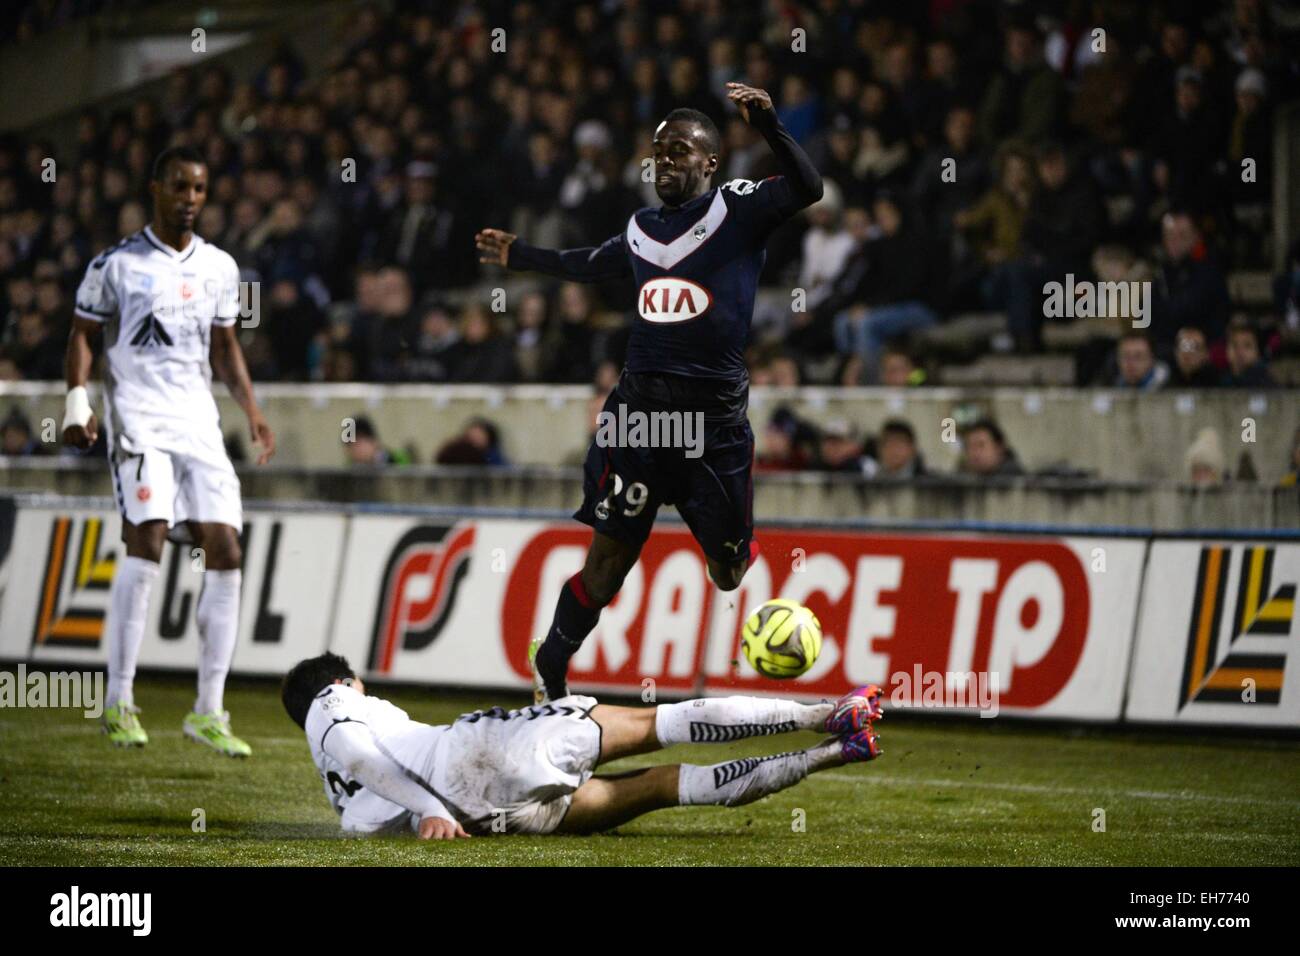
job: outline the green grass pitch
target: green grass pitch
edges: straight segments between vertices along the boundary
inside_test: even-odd
[[[283,713],[272,683],[234,682],[226,695],[235,730],[254,746],[253,759],[240,762],[221,757],[181,737],[180,720],[192,701],[192,682],[175,677],[140,680],[136,693],[152,743],[142,751],[115,751],[98,732],[98,724],[68,710],[0,709],[0,865],[272,865],[276,864],[505,865],[827,865],[1295,865],[1300,862],[1300,742],[1036,727],[1019,722],[886,719],[881,726],[885,754],[876,762],[819,773],[794,788],[742,808],[680,808],[653,813],[606,835],[590,837],[482,837],[454,843],[426,843],[404,838],[361,839],[342,836],[310,760],[304,737]],[[609,766],[622,769],[658,762],[706,763],[808,745],[813,734],[712,746],[682,747]],[[379,690],[418,719],[443,723],[465,711],[494,704],[522,706],[524,699]],[[191,829],[196,807],[206,811],[206,833]],[[1105,811],[1105,833],[1092,828],[1097,807]]]

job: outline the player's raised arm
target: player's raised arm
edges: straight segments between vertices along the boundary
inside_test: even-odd
[[[783,212],[789,215],[820,200],[823,194],[822,177],[804,151],[780,122],[773,108],[770,95],[764,90],[734,82],[728,82],[728,99],[737,104],[743,119],[760,132],[772,150],[789,189],[789,199],[781,204]]]
[[[516,235],[496,229],[487,228],[477,233],[475,238],[481,262],[524,271],[535,271],[576,282],[592,282],[629,276],[631,272],[623,234],[618,234],[597,247],[588,247],[565,250],[550,250],[532,246],[518,239]]]
[[[213,324],[210,357],[214,375],[226,384],[231,395],[245,413],[249,423],[251,439],[260,449],[256,464],[265,464],[275,452],[275,437],[255,399],[251,382],[244,357],[236,335],[236,325],[221,325]]]

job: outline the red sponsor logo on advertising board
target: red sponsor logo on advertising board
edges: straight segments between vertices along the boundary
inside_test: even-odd
[[[391,671],[395,655],[400,651],[419,651],[431,645],[441,634],[451,615],[461,583],[469,570],[475,532],[473,523],[453,527],[441,525],[417,525],[405,533],[392,548],[381,579],[380,592],[367,660],[370,671],[386,674]]]
[[[985,673],[996,681],[1002,706],[1033,708],[1046,704],[1067,685],[1083,653],[1091,613],[1088,580],[1079,556],[1058,540],[883,536],[835,532],[761,531],[762,554],[735,592],[720,592],[707,578],[703,557],[688,531],[672,528],[657,530],[646,543],[638,563],[574,659],[570,673],[573,682],[640,689],[647,678],[666,690],[761,690],[832,696],[866,680],[884,684],[899,673]],[[502,604],[502,634],[510,667],[527,679],[527,643],[534,634],[546,633],[562,581],[581,566],[591,532],[555,526],[543,528],[524,544],[510,572]],[[804,602],[821,620],[824,636],[822,656],[806,676],[788,683],[766,679],[738,665],[740,630],[749,611],[774,596]]]

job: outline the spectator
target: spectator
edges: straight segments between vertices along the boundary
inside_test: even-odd
[[[1227,339],[1228,370],[1224,374],[1222,386],[1232,388],[1272,388],[1275,384],[1260,351],[1258,333],[1247,318],[1238,315],[1229,325]]]
[[[1063,147],[1058,143],[1048,143],[1038,150],[1036,167],[1039,185],[1029,206],[1021,236],[1022,253],[1011,269],[1008,279],[1008,314],[1009,330],[1021,352],[1037,352],[1042,350],[1042,328],[1045,317],[1043,290],[1048,282],[1066,282],[1069,274],[1083,279],[1089,275],[1091,254],[1101,235],[1100,200],[1087,173],[1083,171],[1072,172]]]
[[[1003,431],[996,422],[988,418],[981,418],[968,425],[963,432],[963,457],[958,471],[979,477],[1012,476],[1023,475],[1024,471],[1015,453],[1008,445]]]
[[[343,442],[345,453],[350,464],[354,465],[380,467],[390,465],[405,465],[412,463],[412,456],[406,451],[392,450],[385,448],[380,442],[378,434],[371,420],[365,416],[358,416],[354,419],[350,437],[345,431]]]
[[[450,382],[508,383],[516,380],[514,355],[509,343],[495,332],[491,314],[479,304],[471,303],[463,310],[460,325],[460,341],[450,362],[451,368]]]
[[[1170,378],[1169,386],[1179,388],[1208,388],[1217,386],[1222,376],[1212,363],[1204,331],[1194,325],[1178,330],[1175,351],[1175,365]]]
[[[312,363],[312,348],[325,327],[324,317],[314,301],[302,293],[298,284],[291,279],[281,279],[271,284],[265,305],[267,311],[264,329],[269,336],[280,378],[298,381],[308,380]]]
[[[1211,427],[1207,427],[1200,430],[1185,456],[1185,474],[1192,484],[1203,487],[1212,487],[1222,485],[1226,479],[1225,458],[1217,430]]]
[[[1211,344],[1221,338],[1225,329],[1229,303],[1228,289],[1223,274],[1212,261],[1198,229],[1189,214],[1180,211],[1167,214],[1162,221],[1161,230],[1164,259],[1158,269],[1152,289],[1151,332],[1158,346],[1166,348],[1172,344],[1179,329],[1189,326],[1199,327]]]
[[[495,424],[486,419],[477,418],[470,421],[460,433],[442,446],[437,453],[435,460],[438,465],[468,465],[501,467],[509,464],[501,448],[499,430]]]
[[[805,290],[805,309],[814,311],[831,293],[835,278],[840,274],[856,244],[853,235],[841,222],[842,198],[839,188],[834,182],[823,179],[823,198],[805,210],[810,225],[803,238],[802,263],[799,276],[799,287]]]
[[[773,412],[763,432],[763,452],[756,457],[755,470],[761,472],[790,472],[807,470],[811,464],[812,457],[809,448],[815,438],[815,431],[782,405]]]
[[[768,369],[770,376],[770,384],[776,387],[790,388],[799,386],[801,381],[801,375],[798,363],[789,355],[782,352],[779,352],[773,356],[768,364]]]
[[[568,282],[560,286],[556,307],[557,319],[550,331],[544,351],[549,358],[546,381],[578,384],[585,384],[591,380],[596,366],[597,338],[595,331],[595,309],[591,294],[586,287],[576,283]]]
[[[1205,197],[1213,193],[1213,177],[1215,164],[1222,154],[1222,134],[1204,100],[1204,74],[1191,64],[1178,68],[1171,110],[1162,111],[1163,121],[1152,128],[1151,153],[1168,167],[1168,192],[1172,202],[1183,207],[1203,208]]]
[[[1005,34],[1005,59],[1003,68],[992,78],[980,108],[979,126],[982,140],[986,147],[992,148],[1005,139],[1017,139],[1031,144],[1056,136],[1059,119],[1064,113],[1064,89],[1061,79],[1043,60],[1040,35],[1030,21],[1023,20],[1010,24]]]
[[[47,452],[33,433],[29,420],[18,407],[14,406],[0,425],[0,455],[8,457],[25,457],[42,455]]]
[[[926,384],[926,372],[917,365],[914,354],[901,342],[895,341],[887,345],[881,355],[880,370],[880,384],[887,387],[917,387]]]
[[[395,263],[415,277],[415,292],[419,295],[429,289],[442,289],[467,284],[477,273],[477,266],[463,250],[472,247],[472,243],[459,243],[465,237],[449,204],[437,202],[437,165],[427,160],[418,160],[407,164],[405,171],[405,202],[398,204],[389,217],[379,244],[378,254],[383,260]]]
[[[543,347],[543,338],[546,332],[548,309],[546,297],[541,292],[531,291],[524,295],[520,302],[514,333],[514,354],[521,381],[534,382],[542,378],[546,359]]]
[[[952,235],[959,211],[976,206],[989,184],[990,170],[984,154],[976,148],[974,130],[975,123],[973,111],[965,105],[956,105],[949,110],[943,124],[943,141],[936,144],[919,162],[911,188],[917,208],[928,228],[943,236]]]
[[[882,426],[875,444],[875,454],[870,471],[871,476],[883,480],[902,480],[918,478],[926,474],[923,459],[917,447],[913,428],[907,421],[900,419],[888,419]]]
[[[937,317],[927,299],[933,290],[927,287],[927,253],[924,236],[918,224],[907,220],[897,201],[885,194],[873,203],[873,214],[880,234],[878,239],[866,243],[859,255],[866,257],[866,268],[853,289],[838,289],[827,300],[820,311],[834,310],[834,328],[836,343],[841,355],[858,357],[864,370],[874,377],[879,367],[879,353],[887,341],[896,336],[928,328],[937,323]]]
[[[1170,379],[1170,368],[1161,360],[1156,359],[1150,338],[1143,331],[1131,330],[1121,336],[1116,347],[1118,374],[1113,384],[1116,388],[1154,391],[1163,387]]]
[[[413,335],[409,336],[408,345],[403,361],[403,378],[408,381],[450,382],[454,373],[460,339],[460,334],[446,307],[438,302],[432,302],[422,311]]]
[[[412,312],[413,294],[409,277],[405,271],[396,267],[385,267],[377,272],[375,278],[375,310],[373,314],[363,316],[367,355],[369,360],[369,380],[379,382],[400,382],[406,359],[406,340]]]
[[[986,306],[1005,307],[1009,297],[1009,266],[1020,254],[1023,228],[1035,187],[1035,176],[1029,156],[1015,146],[1001,149],[997,159],[997,183],[983,194],[973,206],[959,210],[953,216],[952,223],[959,231],[972,233],[972,248],[963,271],[980,280],[981,299]],[[959,285],[964,281],[960,275],[955,281]]]
[[[869,462],[864,453],[863,442],[849,422],[843,419],[836,419],[826,424],[821,430],[818,446],[818,470],[862,474],[869,466]]]
[[[1267,81],[1262,71],[1249,66],[1239,74],[1235,83],[1235,111],[1228,134],[1227,156],[1231,173],[1226,179],[1237,202],[1260,203],[1270,201],[1271,196],[1272,116],[1264,107],[1267,91]],[[1255,160],[1255,175],[1253,181],[1247,182],[1241,174],[1244,160]]]
[[[59,379],[63,374],[63,343],[53,330],[50,321],[42,311],[31,309],[20,314],[8,346],[10,355],[14,358],[24,378],[39,380]]]

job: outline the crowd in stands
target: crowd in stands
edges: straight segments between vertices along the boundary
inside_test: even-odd
[[[1230,355],[1228,271],[1269,266],[1273,109],[1297,91],[1297,25],[1278,4],[1104,0],[1064,3],[939,0],[928,3],[582,3],[403,3],[395,14],[359,9],[334,60],[311,71],[286,44],[246,83],[216,63],[179,71],[120,111],[85,110],[68,149],[33,134],[0,140],[0,379],[58,379],[74,290],[91,256],[148,221],[151,157],[172,142],[200,148],[211,171],[210,199],[196,230],[237,257],[244,280],[261,283],[261,321],[241,334],[255,379],[285,381],[590,382],[600,366],[621,363],[633,290],[624,284],[585,287],[540,281],[500,303],[489,295],[503,274],[476,261],[472,233],[487,224],[507,228],[542,246],[590,246],[620,231],[632,209],[658,202],[642,173],[654,124],[672,107],[692,106],[717,118],[726,142],[720,179],[761,178],[773,171],[766,146],[723,100],[724,83],[738,79],[770,89],[780,116],[828,181],[824,200],[773,235],[763,282],[781,293],[755,316],[753,380],[864,383],[934,380],[919,334],[967,310],[1005,313],[1005,345],[1031,354],[1044,348],[1043,284],[1059,279],[1151,281],[1150,372],[1132,379],[1137,340],[1114,344],[1130,315],[1078,355],[1082,383],[1175,384],[1185,341],[1209,357],[1194,384],[1264,384],[1264,366],[1300,320],[1300,246],[1293,250],[1271,308],[1242,319],[1255,338],[1256,360],[1242,370]],[[70,6],[35,3],[34,21],[56,25]],[[493,52],[491,30],[504,27],[505,52]],[[56,181],[42,178],[46,158],[56,159]],[[794,288],[804,292],[802,309],[788,307]]]
[[[922,334],[969,310],[1005,314],[1004,348],[1031,355],[1047,347],[1043,286],[1055,280],[1150,283],[1149,324],[1135,328],[1136,304],[1074,347],[1079,383],[1130,389],[1271,387],[1270,360],[1300,332],[1300,240],[1290,248],[1267,310],[1235,310],[1227,283],[1231,270],[1269,267],[1274,107],[1295,98],[1299,21],[1265,0],[1206,2],[936,0],[930,3],[563,3],[401,4],[398,13],[360,7],[334,60],[313,71],[285,44],[246,82],[217,63],[179,71],[120,111],[84,110],[70,148],[33,134],[0,138],[0,380],[60,378],[74,292],[91,256],[148,222],[151,158],[170,143],[197,146],[211,171],[210,197],[196,230],[237,257],[243,279],[260,284],[260,321],[240,334],[256,381],[513,383],[594,383],[596,408],[620,370],[632,302],[631,287],[538,281],[495,294],[504,274],[477,262],[472,236],[483,225],[503,226],[542,246],[588,246],[620,231],[632,210],[658,201],[642,173],[654,124],[672,107],[691,106],[715,117],[725,139],[721,181],[772,173],[766,144],[724,103],[724,83],[736,79],[770,89],[780,117],[825,175],[825,198],[772,236],[763,281],[772,292],[757,309],[750,361],[752,382],[787,387],[810,382],[921,387],[938,380]],[[894,418],[869,437],[844,420],[816,427],[781,408],[762,431],[760,469],[838,471],[886,480],[930,475],[907,420]],[[978,476],[1021,474],[1021,463],[997,422],[981,418],[963,429],[960,472]],[[431,457],[432,463],[503,464],[502,440],[493,422],[476,420]],[[19,3],[4,36],[13,43],[112,3]],[[360,417],[343,456],[352,465],[400,465],[417,460],[411,449],[384,446],[373,422]],[[1209,432],[1188,449],[1187,480],[1239,478]],[[18,408],[0,424],[4,454],[36,454],[44,447]],[[505,27],[506,51],[493,52],[491,29]]]

